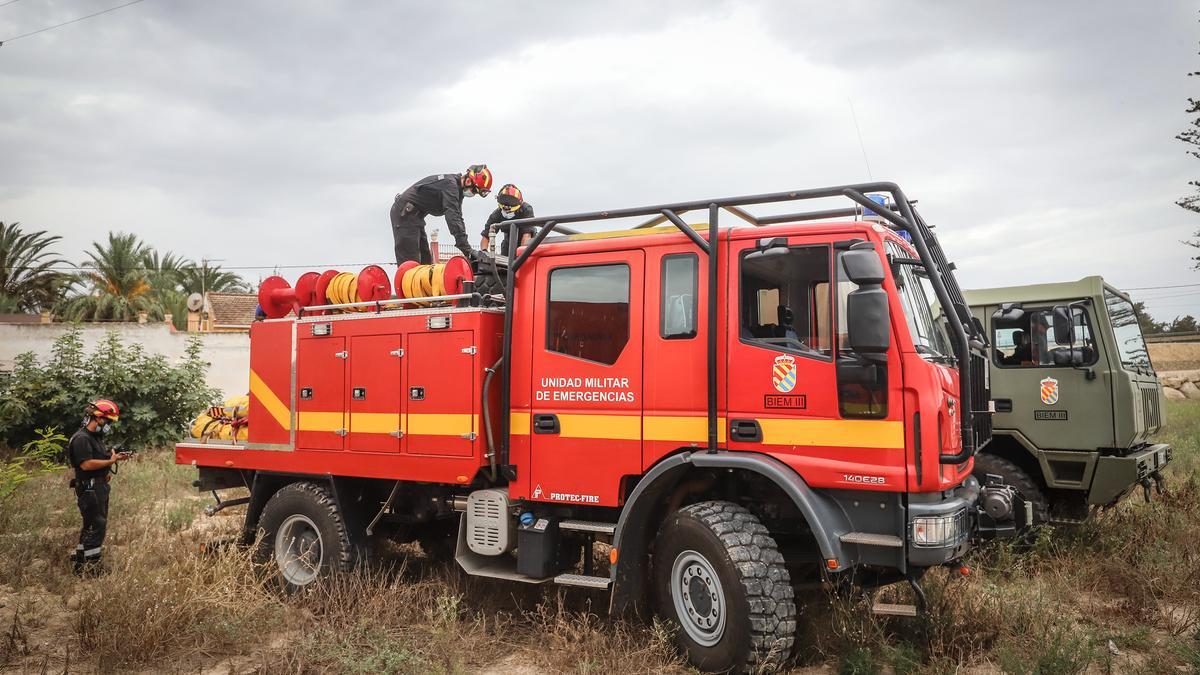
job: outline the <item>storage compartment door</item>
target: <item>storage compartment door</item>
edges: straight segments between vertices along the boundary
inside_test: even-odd
[[[401,446],[402,383],[401,378],[402,335],[351,336],[349,354],[350,381],[349,388],[350,433],[348,449],[353,451],[399,453]]]
[[[345,389],[346,379],[345,338],[339,337],[299,339],[297,350],[297,400],[298,422],[297,446],[303,449],[343,450],[346,432],[345,415]]]
[[[407,414],[405,454],[465,457],[472,454],[478,429],[476,418],[475,376],[478,370],[470,331],[409,333],[405,361],[407,365],[406,397]]]

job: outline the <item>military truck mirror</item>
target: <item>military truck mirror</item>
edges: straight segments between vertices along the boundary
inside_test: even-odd
[[[1073,345],[1073,320],[1071,307],[1067,305],[1058,305],[1053,308],[1053,329],[1055,342],[1064,345]]]
[[[998,322],[1015,322],[1021,320],[1025,314],[1021,303],[1003,303],[992,315],[993,323]]]

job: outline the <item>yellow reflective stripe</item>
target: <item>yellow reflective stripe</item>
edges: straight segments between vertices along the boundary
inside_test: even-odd
[[[884,449],[903,448],[905,444],[904,425],[899,421],[792,419],[757,419],[763,431],[763,445],[820,446],[878,448]]]
[[[530,435],[531,414],[523,412],[512,412],[510,415],[510,435]]]
[[[406,434],[413,435],[430,435],[459,436],[476,431],[476,424],[477,416],[469,414],[409,414]]]
[[[290,429],[291,421],[289,408],[274,393],[255,371],[250,370],[250,391],[264,406],[273,419],[284,429]]]
[[[344,413],[340,412],[323,412],[301,411],[298,414],[298,422],[299,430],[304,431],[336,431],[344,428]]]
[[[669,441],[707,443],[708,431],[707,417],[693,416],[646,416],[644,420],[644,441]],[[718,417],[718,439],[724,439],[726,435],[726,420]]]
[[[561,431],[559,436],[563,438],[587,438],[611,440],[641,440],[641,423],[643,419],[641,415],[597,415],[575,414],[558,414]]]
[[[389,434],[400,430],[400,414],[396,413],[350,413],[350,432],[355,433],[368,433]]]

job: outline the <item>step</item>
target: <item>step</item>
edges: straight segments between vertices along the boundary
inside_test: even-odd
[[[607,589],[611,583],[611,579],[607,577],[602,577],[573,574],[560,574],[554,578],[555,583],[562,585],[600,589]]]
[[[572,520],[564,520],[559,523],[560,530],[565,530],[587,532],[611,535],[615,532],[616,524],[596,521]]]
[[[883,615],[909,617],[915,617],[919,614],[916,605],[908,605],[881,603],[876,603],[871,610],[872,614],[879,615]]]
[[[904,547],[904,541],[899,537],[891,535],[878,534],[862,532],[850,532],[840,536],[839,539],[842,543],[848,543],[883,547],[900,548]]]

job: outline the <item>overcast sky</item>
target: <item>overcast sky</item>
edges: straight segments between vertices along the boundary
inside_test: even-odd
[[[938,232],[966,287],[1063,280],[1099,273],[1121,288],[1200,283],[1181,240],[1200,228],[1200,217],[1174,205],[1200,167],[1173,136],[1187,126],[1186,98],[1200,89],[1185,73],[1200,69],[1198,7],[1185,2],[739,2],[385,2],[145,0],[128,8],[0,46],[0,220],[63,235],[61,252],[73,261],[110,230],[134,232],[159,249],[223,261],[255,282],[275,265],[325,266],[393,260],[388,211],[395,193],[421,177],[487,162],[499,183],[516,182],[542,215],[882,179],[900,182]],[[116,5],[121,0],[23,0],[0,7],[0,38],[11,37]],[[1199,286],[1134,292],[1160,320],[1200,311]],[[475,198],[464,204],[473,242],[494,201]],[[860,149],[852,107],[867,151]]]

